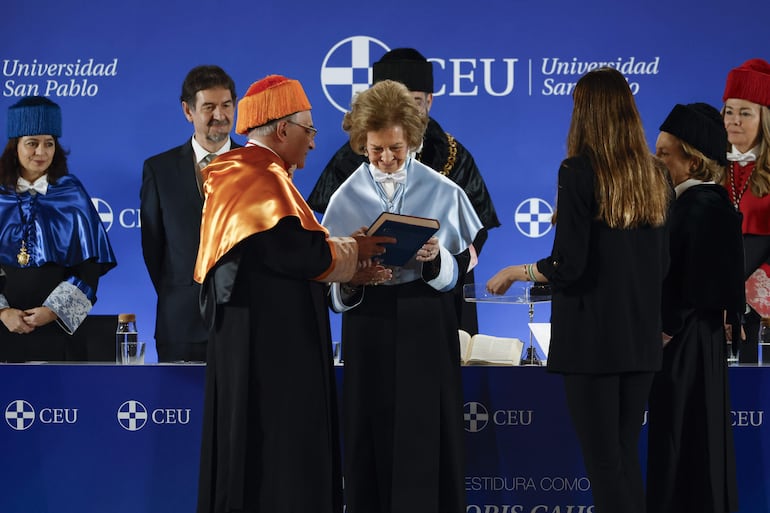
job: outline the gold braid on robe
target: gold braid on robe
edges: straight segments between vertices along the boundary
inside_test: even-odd
[[[202,283],[207,274],[226,253],[247,237],[271,229],[282,219],[288,216],[297,217],[305,230],[323,232],[326,236],[332,256],[332,265],[313,280],[348,282],[357,268],[357,244],[352,237],[329,237],[328,232],[316,219],[314,214],[290,179],[286,165],[273,151],[257,146],[250,146],[229,151],[224,158],[216,159],[204,169],[205,175],[204,191],[206,199],[202,214],[200,243],[194,275],[195,281]]]

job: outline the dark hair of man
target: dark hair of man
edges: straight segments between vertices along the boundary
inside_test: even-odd
[[[5,187],[7,193],[15,190],[16,184],[20,174],[21,167],[18,157],[18,145],[20,138],[10,138],[0,158],[0,185]],[[54,137],[55,145],[55,150],[51,165],[46,171],[49,184],[55,184],[58,179],[68,173],[67,162],[67,155],[69,152],[65,151],[59,142],[58,138]]]
[[[182,91],[180,97],[180,102],[186,102],[191,108],[195,109],[196,96],[198,91],[220,87],[222,87],[230,90],[233,102],[236,100],[236,94],[234,81],[223,69],[215,65],[202,65],[196,67],[189,71],[182,85]]]

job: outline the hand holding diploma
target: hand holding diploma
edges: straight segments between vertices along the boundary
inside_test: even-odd
[[[361,259],[361,241],[368,241],[374,244],[381,244],[394,243],[397,241],[393,237],[379,236],[369,236],[365,234],[369,227],[361,227],[351,235],[358,241],[359,247],[359,265],[358,269],[349,283],[351,286],[372,285],[378,285],[392,279],[392,271],[372,259],[372,256],[377,256],[385,252],[385,249],[377,245],[373,247],[383,250],[365,259]]]
[[[370,260],[372,258],[383,254],[386,252],[386,248],[382,247],[381,244],[392,244],[396,242],[396,238],[385,236],[369,236],[365,235],[366,229],[362,227],[351,236],[356,239],[358,246],[358,258],[359,262]]]

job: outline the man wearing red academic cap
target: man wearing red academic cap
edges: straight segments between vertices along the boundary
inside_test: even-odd
[[[206,167],[205,196],[195,280],[202,284],[201,309],[210,329],[208,349],[198,505],[198,513],[257,512],[294,512],[341,513],[342,505],[335,391],[325,283],[351,280],[360,264],[384,251],[378,244],[393,240],[381,237],[329,237],[290,179],[294,170],[304,167],[306,154],[314,148],[315,133],[307,97],[298,81],[274,75],[253,83],[239,103],[236,131],[249,137],[247,145],[216,158]]]

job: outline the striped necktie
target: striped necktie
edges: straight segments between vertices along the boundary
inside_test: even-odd
[[[201,170],[207,166],[213,159],[217,157],[217,154],[213,153],[208,153],[200,162],[200,168]]]
[[[198,164],[198,171],[196,174],[196,180],[199,193],[202,199],[204,197],[203,186],[204,179],[202,171],[210,162],[218,156],[217,154],[213,153],[209,153],[203,158],[202,158]]]

